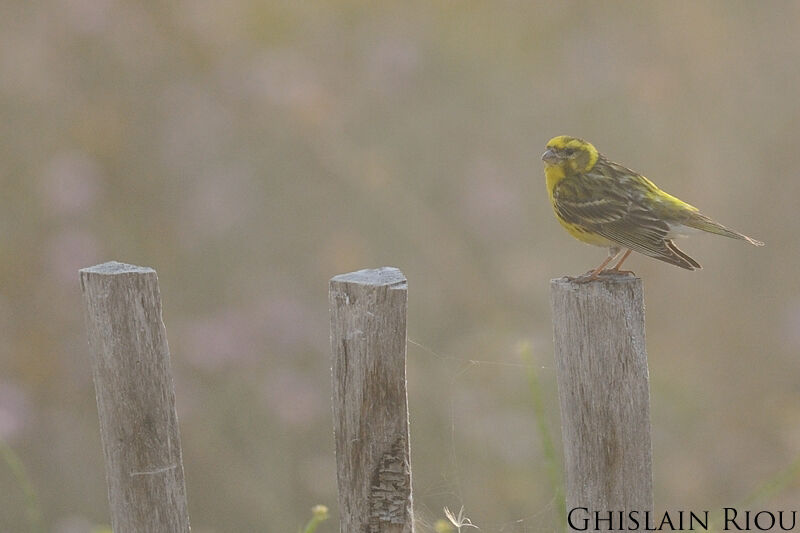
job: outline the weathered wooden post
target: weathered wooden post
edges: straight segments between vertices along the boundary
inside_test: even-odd
[[[112,262],[80,270],[80,275],[106,470],[112,527],[114,533],[190,532],[180,441],[166,332],[162,319],[160,295],[156,273],[153,269]]]
[[[653,510],[650,421],[649,408],[649,379],[645,343],[644,310],[642,283],[636,276],[605,276],[590,283],[576,283],[566,278],[554,279],[551,284],[555,355],[560,403],[565,463],[567,512],[574,508],[585,507],[591,513],[601,510],[603,519],[608,516],[607,511],[638,511],[640,527],[644,529],[644,512]],[[602,523],[602,529],[610,529],[607,521]]]
[[[414,533],[413,520],[406,378],[406,333],[407,281],[397,268],[384,267],[336,276],[330,280],[329,295],[331,331],[333,406],[341,532],[398,533]]]

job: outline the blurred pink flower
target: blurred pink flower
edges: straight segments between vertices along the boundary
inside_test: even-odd
[[[116,3],[114,0],[61,0],[54,9],[61,13],[63,18],[71,28],[80,33],[89,34],[99,33],[106,29]]]
[[[0,382],[0,439],[6,441],[10,441],[24,430],[26,425],[30,422],[31,416],[31,405],[28,396],[21,387],[10,383]]]
[[[189,216],[181,217],[186,223],[186,227],[182,228],[185,238],[181,240],[190,243],[196,240],[198,236],[218,236],[240,223],[247,216],[249,208],[257,197],[252,190],[252,169],[240,165],[235,167],[221,168],[200,178],[193,184],[194,190],[186,196],[186,207]]]
[[[784,331],[785,337],[789,344],[796,347],[800,346],[800,301],[790,304],[786,313],[784,314],[785,318]]]
[[[270,352],[270,361],[290,359],[299,349],[308,349],[311,345],[324,350],[326,345],[319,346],[317,336],[309,335],[309,331],[326,331],[326,323],[311,323],[314,318],[306,307],[295,297],[270,294],[255,304],[221,310],[212,315],[191,320],[179,328],[179,334],[187,351],[186,358],[200,367],[213,370],[232,364],[247,364],[264,361],[264,352]]]
[[[46,210],[57,215],[65,215],[80,214],[93,206],[98,195],[98,191],[102,177],[99,166],[96,161],[83,152],[70,151],[58,154],[51,160],[41,179],[41,192]]]
[[[317,125],[329,116],[333,106],[333,97],[320,79],[319,68],[294,51],[286,50],[271,50],[255,60],[249,66],[249,72],[244,75],[245,80],[242,90],[256,100],[262,100],[271,105],[286,108],[303,121]]]
[[[308,105],[316,96],[319,86],[315,69],[303,56],[289,49],[279,50],[272,49],[256,59],[250,66],[250,88],[264,96],[273,105],[290,107]]]
[[[271,372],[263,386],[263,397],[268,408],[284,422],[291,425],[307,427],[324,412],[328,409],[328,392],[323,393],[317,383],[307,375],[290,368],[282,368]]]
[[[267,342],[277,344],[284,352],[287,348],[310,344],[308,336],[311,318],[305,307],[298,298],[284,295],[270,295],[261,302],[256,314],[267,337]]]
[[[367,60],[367,75],[372,85],[381,90],[388,92],[399,90],[405,87],[418,67],[419,61],[419,53],[417,44],[412,40],[397,38],[384,38],[371,48]]]
[[[251,314],[241,309],[226,309],[213,316],[197,318],[180,328],[180,335],[186,346],[185,355],[186,359],[198,366],[207,370],[215,370],[236,363],[250,362],[256,359],[257,343],[255,338],[256,330],[253,324]]]

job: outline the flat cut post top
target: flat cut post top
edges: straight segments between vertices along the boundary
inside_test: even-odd
[[[346,283],[375,286],[398,285],[405,285],[407,280],[403,273],[398,269],[394,267],[383,267],[375,269],[366,269],[344,274],[337,275],[332,278],[330,282]]]
[[[640,284],[642,279],[635,275],[621,274],[604,274],[597,279],[587,282],[580,282],[575,278],[567,277],[563,277],[551,279],[551,286],[569,289],[573,290],[583,288],[591,288],[605,286],[610,284],[617,285],[621,285]]]
[[[155,273],[155,270],[149,267],[144,267],[113,261],[108,262],[84,268],[80,270],[81,273],[94,274],[108,275],[128,273]]]

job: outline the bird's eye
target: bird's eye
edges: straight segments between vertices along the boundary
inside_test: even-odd
[[[566,150],[565,148],[565,154],[568,156],[570,156],[574,155],[575,150],[571,148],[567,148]]]

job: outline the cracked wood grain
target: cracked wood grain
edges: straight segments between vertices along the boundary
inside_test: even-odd
[[[405,277],[398,269],[385,267],[380,269],[359,271],[334,277],[330,282],[329,295],[331,330],[333,411],[339,497],[340,531],[344,533],[413,533],[413,521],[406,379],[406,325],[407,285]]]

